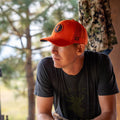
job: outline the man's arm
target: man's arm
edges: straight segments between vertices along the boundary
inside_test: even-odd
[[[53,103],[53,97],[40,97],[38,96],[36,97],[37,101],[37,112],[38,110],[37,120],[53,120],[51,112]]]
[[[99,100],[101,109],[101,115],[95,118],[94,120],[116,120],[116,95],[108,95],[106,96],[99,96]]]

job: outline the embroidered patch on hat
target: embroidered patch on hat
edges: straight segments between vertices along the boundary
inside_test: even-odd
[[[60,32],[62,29],[63,28],[61,24],[58,24],[55,28],[55,32]]]

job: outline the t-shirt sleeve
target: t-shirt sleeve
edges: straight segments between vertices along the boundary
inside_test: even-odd
[[[34,94],[38,96],[45,97],[52,97],[53,95],[53,89],[50,78],[48,68],[47,69],[48,65],[46,64],[49,64],[49,60],[48,63],[46,59],[42,59],[44,60],[41,60],[37,67],[37,75],[35,87]]]
[[[111,95],[119,92],[115,76],[112,64],[108,56],[104,55],[103,55],[100,61],[101,61],[99,65],[99,76],[98,91],[98,95]]]

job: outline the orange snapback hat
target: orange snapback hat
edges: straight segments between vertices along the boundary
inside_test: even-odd
[[[62,21],[61,21],[57,24],[53,30],[53,31],[50,37],[48,37],[40,39],[42,41],[48,41],[57,46],[65,46],[70,45],[75,43],[84,44],[86,45],[88,41],[88,37],[86,29],[78,22],[74,20],[64,20]]]

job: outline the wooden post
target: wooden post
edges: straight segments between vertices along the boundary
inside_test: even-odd
[[[1,109],[1,87],[0,90],[0,120],[2,120]],[[2,72],[0,67],[0,77],[2,77]],[[4,119],[3,118],[3,120],[4,120]]]
[[[5,117],[4,116],[3,114],[2,116],[1,109],[1,88],[0,91],[0,120],[4,120]],[[2,77],[2,71],[0,67],[0,77]],[[8,115],[6,115],[6,119],[5,120],[8,120]]]
[[[1,119],[0,120],[4,120],[4,115],[1,115]]]
[[[8,115],[6,115],[6,120],[8,120]]]

